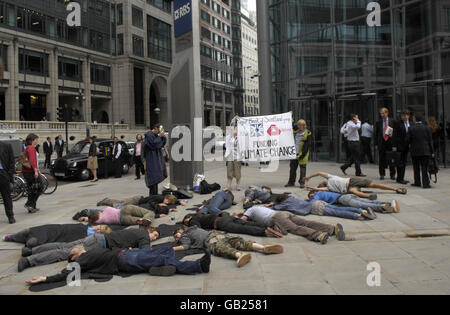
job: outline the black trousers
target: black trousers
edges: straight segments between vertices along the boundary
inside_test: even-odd
[[[218,220],[217,225],[217,230],[218,230],[230,233],[239,234],[244,234],[256,236],[265,236],[266,227],[258,223],[249,221],[245,221],[234,217],[225,215],[220,219]]]
[[[379,175],[384,177],[386,175],[386,171],[385,171],[389,166],[390,172],[390,176],[391,178],[395,178],[396,172],[395,166],[393,165],[389,165],[387,158],[386,153],[392,151],[392,147],[389,147],[385,146],[380,148],[379,155]]]
[[[46,156],[44,164],[44,168],[49,168],[51,163],[51,154],[46,154]]]
[[[371,138],[363,137],[361,137],[361,156],[360,160],[363,161],[365,161],[366,156],[369,163],[374,163],[374,161],[371,148]]]
[[[408,156],[409,150],[405,150],[407,151],[401,152],[401,155],[399,163],[397,167],[397,181],[402,181],[404,180],[407,162],[407,158]]]
[[[356,174],[357,176],[361,174],[362,174],[360,164],[360,146],[361,146],[359,141],[348,141],[347,144],[350,154],[350,158],[349,158],[347,163],[341,166],[344,170],[350,167],[354,164],[355,164]]]
[[[115,178],[121,178],[122,176],[123,166],[122,159],[120,158],[118,159],[113,159],[113,166],[115,173]]]
[[[25,205],[34,208],[36,208],[37,201],[40,195],[40,192],[38,192],[32,189],[32,185],[38,180],[34,178],[34,173],[30,173],[24,172],[22,173],[27,185],[28,199]]]
[[[149,195],[151,196],[158,195],[158,184],[155,184],[149,187]]]
[[[296,180],[297,174],[297,170],[300,166],[300,175],[299,182],[300,184],[304,184],[304,182],[303,180],[306,176],[306,165],[299,165],[299,161],[296,159],[290,161],[290,173],[288,185],[294,185]]]
[[[140,156],[135,156],[134,159],[135,165],[135,169],[136,177],[139,178],[140,178],[141,174],[144,175],[145,173],[145,169],[142,160]]]
[[[414,173],[414,185],[421,186],[421,184],[425,187],[429,187],[430,185],[430,180],[428,174],[428,166],[430,157],[428,156],[413,156],[412,158]],[[422,174],[422,178],[421,180],[421,176]]]
[[[8,218],[10,218],[14,217],[13,208],[13,204],[11,196],[10,183],[10,178],[8,173],[4,170],[0,170],[0,191],[4,204],[5,212]]]

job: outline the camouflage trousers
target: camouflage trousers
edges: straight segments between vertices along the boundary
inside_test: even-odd
[[[214,233],[211,233],[205,242],[207,247],[211,252],[215,256],[227,258],[232,259],[236,259],[235,254],[241,251],[253,251],[253,246],[254,242],[245,240],[240,237],[218,235]]]

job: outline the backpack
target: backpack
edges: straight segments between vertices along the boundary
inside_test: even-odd
[[[433,174],[435,178],[434,183],[437,183],[437,175],[439,171],[439,167],[436,158],[430,158],[430,160],[428,166],[428,172],[430,176],[430,180]]]
[[[31,164],[29,160],[26,152],[22,152],[18,158],[17,157],[17,162],[23,166],[29,169],[33,169],[32,168]]]
[[[204,180],[200,183],[199,192],[201,194],[210,194],[215,191],[217,191],[221,189],[221,187],[220,185],[216,183],[212,184],[207,183],[206,180]]]

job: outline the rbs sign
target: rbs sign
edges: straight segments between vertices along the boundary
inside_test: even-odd
[[[174,25],[175,37],[178,37],[192,30],[192,7],[191,0],[174,0]]]

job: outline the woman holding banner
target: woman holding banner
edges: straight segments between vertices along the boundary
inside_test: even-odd
[[[288,184],[285,185],[285,187],[294,187],[296,178],[297,169],[300,165],[300,178],[299,180],[300,188],[305,188],[305,184],[304,179],[306,176],[306,168],[308,161],[309,157],[312,138],[312,133],[307,128],[306,121],[302,119],[297,122],[298,129],[294,131],[294,135],[296,148],[297,152],[297,160],[291,160],[290,167],[290,175]]]

